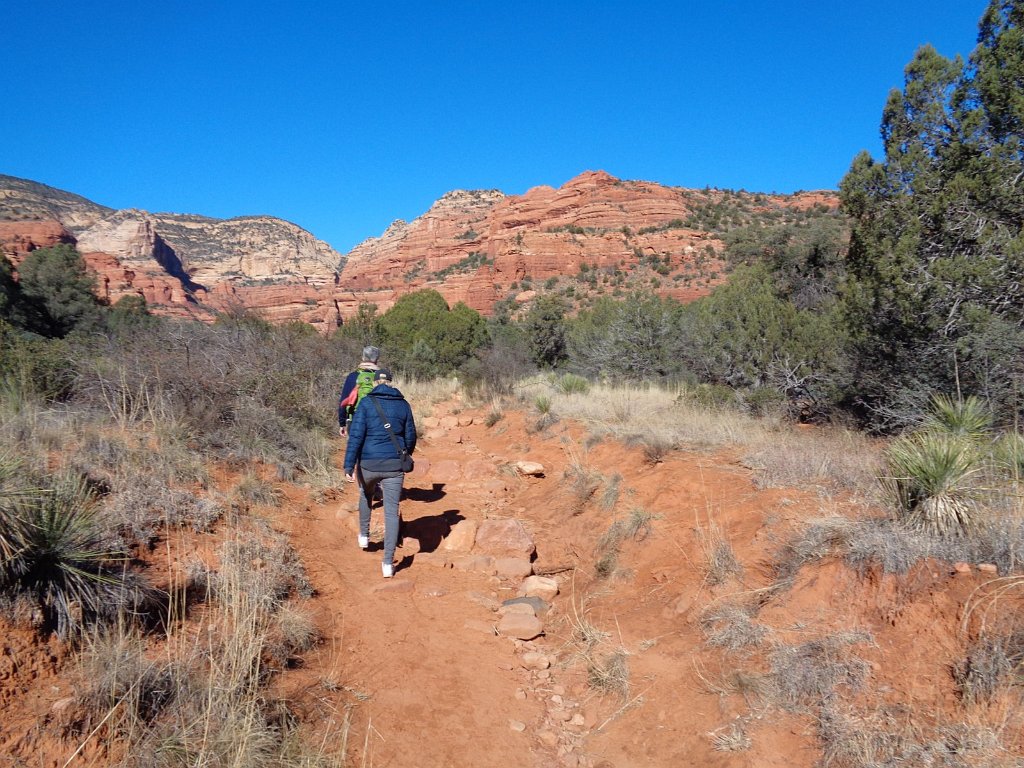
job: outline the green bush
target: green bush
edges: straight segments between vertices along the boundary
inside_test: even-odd
[[[479,314],[461,302],[449,309],[447,302],[436,290],[428,289],[404,295],[379,319],[378,327],[381,343],[393,365],[414,376],[426,378],[454,372],[487,342],[487,325]]]

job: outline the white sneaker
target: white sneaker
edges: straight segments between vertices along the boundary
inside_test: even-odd
[[[393,577],[394,573],[394,565],[390,563],[382,563],[382,574],[384,578],[389,578]]]
[[[359,534],[357,541],[360,548],[364,550],[368,549],[369,543],[369,539],[368,535]]]

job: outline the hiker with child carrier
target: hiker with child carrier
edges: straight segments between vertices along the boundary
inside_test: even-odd
[[[340,434],[348,434],[344,463],[345,479],[357,482],[359,493],[359,532],[357,542],[361,549],[368,550],[372,499],[378,487],[382,489],[385,524],[382,567],[382,575],[387,579],[394,575],[394,552],[398,542],[400,522],[399,505],[405,473],[413,470],[412,454],[416,446],[416,429],[411,407],[394,385],[390,370],[375,367],[380,351],[374,347],[364,349],[364,362],[355,373],[361,375],[364,369],[371,375],[372,389],[357,400],[351,419],[344,423],[341,404],[339,410]],[[372,364],[372,369],[363,367]]]
[[[359,401],[374,387],[373,375],[378,369],[378,363],[380,355],[380,349],[375,346],[369,345],[363,348],[362,360],[357,368],[347,376],[340,394],[338,408],[339,434],[344,437]]]

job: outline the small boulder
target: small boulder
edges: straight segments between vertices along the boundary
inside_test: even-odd
[[[493,612],[498,610],[500,606],[499,602],[495,597],[478,592],[470,591],[466,593],[466,597],[471,601]]]
[[[493,518],[483,521],[477,529],[475,543],[476,548],[483,552],[498,556],[521,557],[530,560],[535,553],[536,547],[532,539],[518,520],[510,518]]]
[[[537,462],[525,461],[517,461],[514,466],[518,473],[523,475],[539,477],[543,477],[545,472],[543,465]]]
[[[503,616],[512,613],[519,613],[533,616],[537,615],[533,607],[527,603],[516,603],[503,605],[497,609],[498,616]]]
[[[457,555],[452,558],[452,567],[457,570],[468,571],[473,571],[491,574],[494,574],[494,558],[488,555],[482,554],[469,554],[465,555]]]
[[[519,597],[507,599],[500,604],[503,606],[510,606],[516,604],[526,604],[531,607],[535,615],[542,617],[550,610],[550,605],[541,598],[534,596]]]
[[[441,549],[447,551],[464,552],[468,552],[472,550],[477,534],[477,523],[472,520],[465,519],[452,526],[450,531],[441,544]]]
[[[519,613],[511,613],[502,617],[497,626],[498,633],[507,637],[517,638],[521,640],[530,640],[542,634],[544,629],[543,622],[535,616]]]
[[[520,665],[524,668],[530,670],[540,670],[549,668],[551,664],[550,660],[545,654],[534,651],[529,651],[520,656]]]
[[[533,567],[529,560],[522,558],[499,557],[495,559],[495,568],[498,576],[507,579],[522,579],[533,574]]]
[[[524,579],[519,591],[519,596],[538,597],[546,601],[552,600],[559,592],[559,588],[556,580],[548,577],[534,575]]]

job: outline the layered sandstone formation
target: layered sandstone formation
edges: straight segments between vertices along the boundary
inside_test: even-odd
[[[22,179],[0,175],[0,249],[17,265],[28,252],[62,242],[74,244],[97,277],[99,294],[111,303],[128,294],[141,295],[156,313],[213,318],[218,310],[239,307],[251,308],[272,321],[303,320],[333,328],[338,322],[331,294],[342,263],[342,256],[299,226],[268,216],[251,216],[222,220],[192,215],[157,213],[134,209],[116,210],[97,205],[76,195]]]
[[[132,209],[117,211],[33,182],[0,175],[0,246],[16,263],[29,251],[59,242],[74,242],[99,277],[100,291],[110,302],[130,293],[142,295],[154,311],[211,318],[224,309],[245,307],[272,321],[303,320],[327,331],[357,312],[361,303],[372,303],[383,313],[404,293],[428,287],[438,290],[451,305],[460,301],[487,315],[499,302],[524,307],[540,292],[557,291],[572,303],[585,305],[600,295],[623,296],[639,290],[688,301],[707,293],[723,278],[719,218],[766,214],[789,208],[836,207],[831,192],[773,196],[713,190],[692,190],[639,181],[622,181],[600,171],[586,172],[557,189],[543,185],[515,197],[496,190],[449,192],[412,222],[396,221],[381,236],[367,239],[344,257],[297,225],[264,215],[220,220],[194,215],[154,213]]]
[[[529,302],[543,285],[545,290],[558,289],[576,301],[603,294],[620,295],[639,289],[688,301],[708,293],[722,278],[721,241],[698,223],[698,213],[714,208],[743,208],[754,213],[783,208],[835,207],[838,201],[829,193],[806,193],[789,196],[746,195],[715,190],[697,191],[638,181],[623,181],[601,171],[584,173],[557,189],[541,185],[518,197],[496,192],[449,192],[414,222],[396,222],[380,237],[366,240],[350,252],[340,279],[338,300],[343,317],[353,313],[361,302],[375,303],[384,312],[401,294],[426,287],[436,288],[452,305],[459,300],[487,315],[501,299]]]

